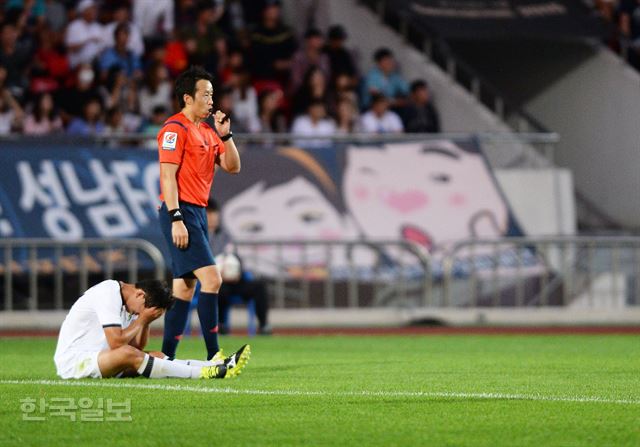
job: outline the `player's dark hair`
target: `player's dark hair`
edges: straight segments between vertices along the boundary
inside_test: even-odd
[[[184,96],[185,94],[195,98],[196,89],[196,85],[199,80],[207,80],[213,83],[213,76],[201,67],[197,66],[191,66],[191,67],[179,75],[176,80],[174,91],[180,108],[184,108],[185,106]]]
[[[219,206],[216,200],[210,197],[208,200],[206,208],[208,212],[209,211],[218,212],[219,210]]]
[[[172,292],[166,281],[156,280],[142,280],[135,283],[135,288],[142,289],[145,293],[145,308],[156,307],[166,309],[170,308],[173,303],[174,299],[172,296]]]

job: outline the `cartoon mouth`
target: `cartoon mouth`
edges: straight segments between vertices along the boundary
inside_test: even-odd
[[[401,235],[404,240],[416,243],[424,247],[429,251],[430,251],[433,245],[433,241],[430,235],[419,228],[411,225],[406,225],[401,228]]]

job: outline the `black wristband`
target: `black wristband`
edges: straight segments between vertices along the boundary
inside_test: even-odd
[[[233,133],[230,131],[227,135],[223,136],[221,136],[221,139],[224,143],[233,137]]]
[[[180,221],[184,220],[183,216],[183,212],[178,208],[175,209],[171,210],[168,211],[168,213],[172,222]]]

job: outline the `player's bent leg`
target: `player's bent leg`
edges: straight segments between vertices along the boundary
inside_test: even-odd
[[[98,355],[98,366],[103,377],[113,377],[126,370],[131,369],[136,370],[139,368],[145,357],[145,353],[129,345],[125,345],[116,349],[101,351]]]
[[[218,292],[222,283],[222,278],[215,264],[195,269],[194,274],[201,283],[201,290],[198,302],[198,314],[202,332],[205,342],[207,350],[207,360],[213,359],[220,350],[218,339],[218,333],[219,329],[218,322]]]

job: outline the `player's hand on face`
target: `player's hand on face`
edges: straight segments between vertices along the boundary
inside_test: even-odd
[[[231,126],[230,120],[227,115],[223,111],[217,110],[214,115],[214,121],[216,129],[221,136],[227,135],[230,131],[230,124]]]
[[[161,316],[163,315],[164,309],[156,307],[152,307],[148,308],[146,306],[140,313],[139,318],[147,322],[151,322],[157,319]]]
[[[175,246],[180,249],[186,249],[188,245],[189,241],[189,237],[187,229],[183,222],[184,221],[177,221],[172,223],[172,240]]]

